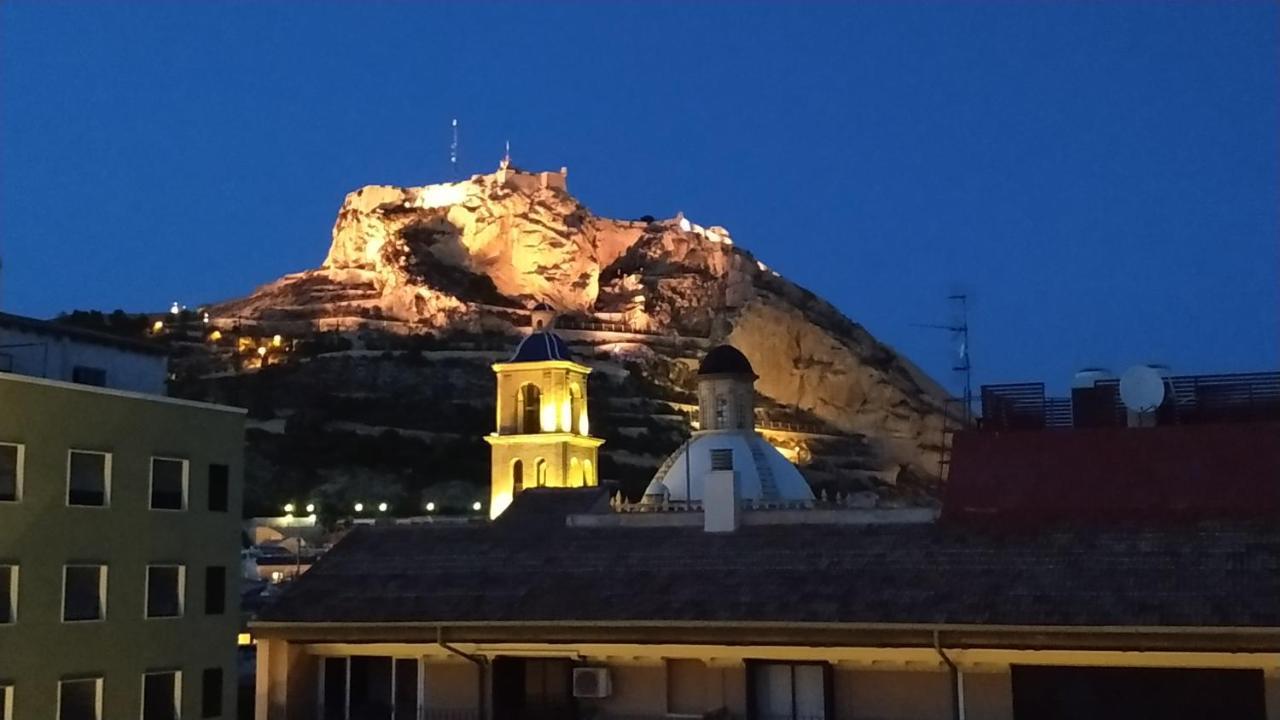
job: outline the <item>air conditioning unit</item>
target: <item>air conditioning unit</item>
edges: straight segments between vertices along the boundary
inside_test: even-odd
[[[580,667],[573,669],[573,694],[575,698],[604,698],[609,696],[611,692],[610,674],[607,667]]]

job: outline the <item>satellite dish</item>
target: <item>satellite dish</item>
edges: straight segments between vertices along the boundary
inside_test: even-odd
[[[1165,395],[1164,379],[1158,370],[1149,366],[1139,365],[1126,370],[1120,378],[1119,390],[1122,401],[1127,408],[1136,413],[1149,413],[1158,408],[1163,402]]]

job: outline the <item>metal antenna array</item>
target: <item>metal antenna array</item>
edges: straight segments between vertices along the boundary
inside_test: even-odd
[[[964,406],[963,412],[965,424],[970,424],[973,415],[972,368],[969,347],[969,327],[967,317],[967,293],[948,295],[948,300],[957,305],[958,320],[950,324],[912,324],[917,327],[945,330],[952,333],[954,338],[958,343],[956,360],[951,370],[962,374],[964,385],[962,401]]]
[[[455,117],[452,121],[452,141],[450,151],[450,177],[454,179],[458,179],[457,167],[459,152],[459,126],[458,121]]]

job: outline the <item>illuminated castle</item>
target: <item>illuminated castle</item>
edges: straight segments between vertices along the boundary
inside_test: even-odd
[[[589,436],[587,401],[587,377],[591,369],[573,360],[564,341],[552,331],[556,314],[550,306],[540,302],[531,312],[533,332],[520,343],[511,360],[492,365],[497,377],[497,430],[484,438],[492,446],[490,517],[498,517],[522,489],[530,487],[585,487],[598,485],[598,449],[604,440]]]

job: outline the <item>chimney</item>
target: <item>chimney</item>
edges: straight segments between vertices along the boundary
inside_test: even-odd
[[[732,449],[712,450],[712,464],[710,472],[704,478],[703,496],[704,530],[709,533],[727,533],[736,531],[740,525],[741,502],[738,490],[737,473],[733,468]]]

